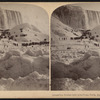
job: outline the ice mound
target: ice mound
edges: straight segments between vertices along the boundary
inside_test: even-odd
[[[6,53],[7,56],[8,54],[12,56],[20,56],[20,52],[15,50],[11,50],[7,52]]]
[[[12,90],[48,90],[49,88],[49,81],[45,75],[41,75],[37,72],[34,72],[25,77],[21,78],[19,78],[13,82],[11,89]]]
[[[81,79],[77,80],[75,83],[79,85],[82,85],[85,91],[86,90],[100,90],[100,78],[96,78],[93,80],[89,78],[87,79],[83,79],[85,80]]]
[[[40,56],[41,55],[42,57],[42,51],[40,50],[36,51],[35,52],[36,56]]]
[[[66,74],[67,70],[67,66],[66,68],[67,65],[63,63],[54,61],[52,61],[51,66],[52,66],[51,69],[51,77],[54,78],[64,78]]]
[[[12,78],[4,79],[6,78],[1,78],[0,81],[0,90],[9,90],[7,89],[11,88],[11,86],[14,81]]]
[[[84,79],[88,78],[95,79],[96,77],[100,77],[100,57],[98,56],[91,56],[90,54],[86,53],[82,58],[77,60],[73,62],[68,65],[67,65],[63,63],[54,61],[54,63],[52,60],[52,72],[51,70],[52,74],[52,78],[71,78],[75,80],[76,80],[80,78],[84,78]]]
[[[27,56],[23,55],[17,50],[9,50],[9,51],[4,54],[4,55],[0,60],[0,90],[48,90],[49,88],[49,75],[48,77],[49,71],[49,58],[44,56],[40,56],[34,57],[28,55],[28,59],[27,60]],[[33,60],[31,62],[29,59],[29,57]],[[42,53],[38,53],[39,55]]]
[[[52,81],[52,85],[51,83],[52,89],[53,90],[67,90],[71,91],[71,90],[75,91],[79,90],[77,91],[82,90],[83,92],[83,90],[87,91],[85,90],[100,90],[100,78],[96,78],[93,80],[89,78],[85,79],[79,78],[81,79],[75,80],[68,78],[53,78]]]
[[[50,89],[55,90],[71,90],[69,91],[74,90],[72,91],[77,90],[83,90],[83,86],[76,84],[74,80],[67,78],[54,78],[53,80],[52,78],[51,86],[52,88]]]
[[[20,56],[12,56],[8,53],[9,54],[6,54],[4,58],[6,59],[0,59],[0,77],[3,78],[1,77],[7,78],[11,78],[15,79],[19,77],[19,76],[23,77],[27,75],[33,71],[33,67],[30,61]]]
[[[22,24],[17,25],[10,30],[11,35],[14,35],[14,32],[16,32],[16,36],[17,35],[21,34],[19,35],[23,34],[27,34],[26,35],[25,37],[16,37],[18,38],[14,37],[14,39],[15,39],[19,42],[28,42],[26,41],[30,42],[28,41],[33,40],[37,42],[42,41],[49,36],[43,33],[37,28],[33,25],[31,25],[27,23],[24,23]],[[20,29],[23,29],[24,31],[25,32],[21,32]]]
[[[35,51],[28,50],[23,54],[26,55],[37,57],[41,55],[42,57],[42,51],[41,50]]]
[[[15,50],[11,50],[7,52],[6,52],[2,58],[1,57],[0,62],[4,60],[6,60],[13,56],[20,56],[20,52]]]
[[[49,57],[41,56],[43,57],[39,57],[35,59],[34,60],[32,64],[34,67],[34,71],[36,71],[40,73],[41,74],[47,74],[45,75],[49,74]]]
[[[89,54],[92,56],[99,56],[100,55],[98,51],[97,50],[93,51],[90,50],[84,55]]]
[[[24,54],[24,55],[35,56],[34,52],[30,51],[32,50],[27,50]]]
[[[19,77],[19,76],[22,77],[23,77],[29,74],[34,71],[36,71],[40,73],[41,74],[47,74],[49,73],[48,69],[49,71],[49,58],[44,56],[34,58],[30,58],[34,60],[31,61],[23,56],[22,57],[18,51],[10,51],[6,53],[0,60],[0,78],[11,78],[15,79]]]
[[[30,74],[25,77],[19,77],[19,78],[15,80],[11,79],[12,78],[6,79],[4,78],[0,79],[0,90],[48,90],[49,88],[49,81],[47,76],[46,75],[42,75],[35,71],[35,72],[30,73]]]
[[[37,79],[48,79],[49,77],[43,74],[40,74],[36,71],[35,71],[31,73],[27,76],[29,77]]]

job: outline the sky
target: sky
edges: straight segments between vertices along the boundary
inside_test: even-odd
[[[0,4],[0,8],[10,10],[16,11],[20,11],[22,16],[23,23],[28,23],[33,25],[37,27],[41,32],[45,34],[49,34],[49,18],[47,17],[49,17],[46,11],[42,8],[34,5],[20,4],[8,4],[10,5],[6,4],[2,4],[1,6]]]
[[[89,10],[100,11],[100,2],[95,3],[97,2],[90,2],[92,3],[88,2],[86,3],[78,3],[80,4],[76,3],[78,4],[72,4],[74,5],[82,7],[84,9]]]

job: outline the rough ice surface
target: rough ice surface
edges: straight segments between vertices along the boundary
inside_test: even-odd
[[[40,31],[39,26],[40,25],[35,26],[30,24],[23,21],[23,17],[28,17],[23,15],[22,10],[21,13],[18,9],[18,11],[12,9],[12,7],[10,8],[13,10],[3,9],[0,8],[0,90],[48,90],[49,88],[49,54],[48,37],[49,37],[47,32],[46,34]],[[41,12],[41,17],[42,15],[42,10]],[[11,7],[8,4],[9,8]],[[26,10],[25,13],[27,13]],[[22,8],[23,10],[23,5]]]
[[[51,84],[52,90],[100,90],[100,77],[99,79],[100,75],[100,11],[96,11],[85,9],[84,9],[79,5],[80,6],[70,5],[65,5],[58,8],[52,13],[51,22],[51,61],[51,77],[52,79]]]

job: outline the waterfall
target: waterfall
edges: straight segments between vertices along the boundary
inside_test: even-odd
[[[22,24],[22,17],[20,12],[16,11],[8,10],[0,9],[0,28],[3,29],[10,29],[17,25]]]
[[[6,24],[8,24],[8,28],[11,28],[22,23],[22,19],[21,14],[20,12],[14,11],[5,10],[4,13],[5,13],[6,21],[7,21]]]
[[[85,10],[83,10],[83,12],[85,16],[85,21],[86,29],[89,29],[88,18],[87,14]]]
[[[92,29],[97,26],[100,25],[100,12],[98,11],[85,10],[84,12],[85,16],[86,24],[87,29]]]
[[[4,14],[3,13],[0,7],[0,29],[3,29],[5,26]]]

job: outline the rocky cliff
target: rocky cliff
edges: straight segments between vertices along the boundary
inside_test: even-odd
[[[55,16],[57,18],[63,23],[70,26],[75,29],[78,29],[76,28],[81,29],[90,29],[95,27],[96,26],[100,24],[100,12],[98,11],[85,10],[78,6],[66,5],[68,6],[64,5],[66,6],[62,6],[58,8],[53,12],[52,16]]]

